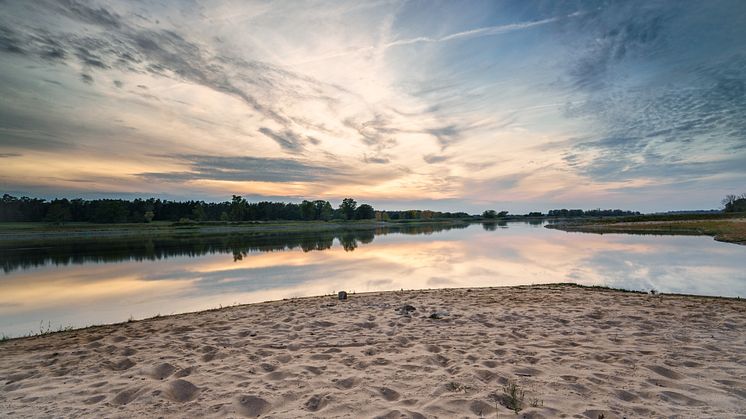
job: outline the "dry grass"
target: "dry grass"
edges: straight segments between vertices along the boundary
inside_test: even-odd
[[[633,222],[621,222],[605,224],[577,224],[559,225],[555,227],[562,230],[598,233],[658,234],[709,235],[720,241],[742,244],[746,244],[746,218],[735,218],[733,219],[706,220],[649,221]]]

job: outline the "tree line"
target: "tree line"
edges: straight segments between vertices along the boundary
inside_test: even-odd
[[[727,195],[721,202],[724,208],[723,209],[724,212],[746,212],[746,193],[742,193],[741,195],[737,195],[731,194]]]
[[[591,216],[596,217],[619,216],[630,216],[641,215],[640,211],[628,211],[617,209],[604,209],[606,210],[598,209],[589,210],[575,209],[555,209],[548,211],[547,216],[552,217],[576,217]]]
[[[230,201],[216,203],[200,201],[172,201],[153,198],[128,200],[120,199],[56,199],[49,201],[37,198],[15,197],[5,193],[0,201],[0,222],[50,222],[135,223],[157,221],[259,221],[282,220],[360,220],[376,218],[376,212],[372,206],[364,203],[359,205],[353,198],[345,198],[337,209],[325,200],[303,201],[299,204],[267,201],[251,203],[241,196],[234,195]]]

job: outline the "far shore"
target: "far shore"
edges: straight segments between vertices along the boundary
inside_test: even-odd
[[[718,241],[746,245],[746,217],[718,219],[685,219],[638,221],[622,221],[614,220],[605,222],[598,220],[568,221],[545,225],[548,228],[571,232],[580,232],[602,234],[608,233],[629,234],[676,235],[702,235],[711,236]]]
[[[499,218],[485,218],[481,217],[392,220],[388,221],[369,220],[291,221],[203,222],[182,222],[160,221],[148,223],[112,223],[108,224],[82,223],[0,222],[0,243],[41,241],[45,240],[125,239],[171,237],[183,238],[228,235],[312,234],[316,232],[369,231],[384,229],[392,231],[432,227],[458,227],[476,223],[499,224],[512,222],[547,223],[544,227],[571,232],[648,234],[671,235],[709,235],[720,241],[742,244],[746,244],[746,213],[731,214],[717,213],[713,214],[697,214],[647,215],[624,217],[591,217],[569,218],[525,216],[511,215]]]
[[[419,226],[439,226],[464,225],[469,222],[461,219],[436,219],[432,220],[412,220],[389,222],[370,220],[348,221],[264,221],[242,222],[163,222],[107,224],[85,223],[71,223],[57,224],[33,222],[23,223],[0,223],[0,242],[7,242],[23,240],[69,238],[81,239],[92,238],[126,238],[172,236],[179,236],[183,237],[234,234],[308,233],[350,230],[374,230],[379,228],[402,229]]]
[[[8,340],[0,344],[0,417],[74,416],[107,417],[357,417],[396,418],[507,417],[536,418],[569,417],[597,418],[648,417],[738,417],[746,414],[746,364],[742,358],[746,350],[746,301],[738,299],[651,294],[563,284],[534,286],[406,291],[352,294],[344,301],[330,295],[251,304]]]

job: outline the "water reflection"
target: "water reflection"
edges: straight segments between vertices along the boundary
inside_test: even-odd
[[[331,249],[336,238],[345,251],[354,251],[359,245],[371,243],[378,236],[396,233],[414,235],[466,228],[469,224],[452,224],[408,225],[404,224],[365,230],[346,230],[292,233],[254,234],[235,234],[200,236],[171,236],[152,238],[124,239],[113,239],[97,238],[89,239],[32,241],[28,242],[18,241],[0,243],[0,264],[5,274],[20,269],[26,269],[48,265],[59,265],[156,260],[177,256],[195,257],[219,253],[232,253],[235,260],[240,260],[250,253],[255,252],[283,251],[299,249],[305,252]]]
[[[40,321],[77,326],[198,310],[233,304],[329,293],[340,290],[363,292],[380,290],[491,286],[566,282],[668,292],[746,297],[746,265],[743,246],[715,242],[710,237],[591,235],[538,228],[527,223],[493,223],[464,228],[408,227],[398,230],[350,231],[264,237],[239,236],[155,239],[133,243],[103,242],[29,247],[26,253],[18,251],[8,256],[3,250],[3,265],[9,272],[0,277],[0,333],[21,334],[37,329]]]

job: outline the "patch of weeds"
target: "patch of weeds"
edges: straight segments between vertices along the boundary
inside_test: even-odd
[[[543,407],[543,400],[536,397],[529,397],[529,392],[524,389],[521,385],[514,381],[508,381],[508,383],[503,387],[501,395],[496,392],[491,394],[494,402],[496,410],[499,410],[498,403],[518,414],[522,410],[527,407]]]
[[[453,381],[451,381],[445,385],[446,389],[451,392],[466,392],[472,388],[465,384]]]
[[[514,381],[509,381],[503,388],[503,392],[500,398],[501,404],[511,410],[512,410],[517,414],[524,408],[525,398],[525,390]]]

